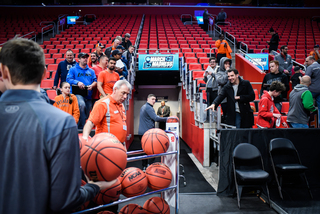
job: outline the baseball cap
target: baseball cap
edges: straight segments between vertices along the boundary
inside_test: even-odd
[[[125,36],[126,37],[130,38],[132,36],[128,33],[126,33]]]
[[[299,71],[300,69],[300,67],[299,66],[295,66],[294,69],[294,71]]]
[[[83,56],[89,57],[89,54],[82,52],[78,54],[78,58],[80,58],[85,57]]]
[[[105,48],[103,47],[105,46],[101,43],[97,43],[95,47]]]
[[[117,50],[113,50],[112,52],[112,56],[119,55],[121,55],[120,51],[116,49]]]
[[[116,49],[120,49],[125,50],[125,49],[122,45],[118,45],[116,48]]]
[[[319,45],[317,44],[313,47],[315,48],[319,48]]]

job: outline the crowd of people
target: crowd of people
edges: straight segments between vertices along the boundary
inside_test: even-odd
[[[239,76],[239,71],[231,67],[232,61],[226,57],[220,58],[220,65],[217,65],[219,60],[213,57],[209,59],[209,65],[203,75],[206,86],[208,109],[215,110],[221,104],[224,122],[237,128],[250,128],[255,125],[259,128],[278,128],[281,124],[285,127],[300,128],[308,128],[310,114],[318,112],[314,104],[314,99],[317,106],[320,106],[320,65],[315,58],[316,50],[305,59],[306,71],[304,76],[299,66],[294,67],[294,74],[292,75],[293,62],[291,57],[287,52],[287,46],[282,46],[280,54],[275,57],[275,60],[270,61],[269,66],[270,72],[265,75],[261,86],[256,125],[254,119],[253,109],[250,108],[250,102],[255,101],[255,95],[252,87],[249,81],[244,80]],[[289,101],[289,109],[286,121],[282,114],[282,102]],[[287,99],[290,88],[289,83],[292,83],[292,90]]]

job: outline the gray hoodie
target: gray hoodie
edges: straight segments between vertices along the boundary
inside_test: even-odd
[[[204,73],[203,76],[204,74],[204,80],[206,83],[206,88],[212,89],[212,91],[218,91],[218,84],[216,80],[216,76],[215,76],[219,68],[218,64],[213,70],[214,70],[211,75],[207,74],[209,75],[205,76],[206,72],[207,72],[208,68],[207,69]]]
[[[222,57],[220,61],[220,66],[218,71],[215,76],[218,86],[218,94],[219,94],[222,88],[228,81],[228,77],[226,69],[224,68],[224,64],[226,61],[230,61],[230,68],[232,64],[232,60],[226,57]],[[226,99],[225,99],[220,103],[225,103],[226,101]]]

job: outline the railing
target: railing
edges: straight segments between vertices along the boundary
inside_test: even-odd
[[[228,33],[229,36],[233,38],[233,42],[227,37],[225,38],[228,40],[232,43],[233,43],[234,47],[234,54],[236,51],[236,39],[233,35],[228,32],[226,32],[226,36]]]
[[[48,32],[52,30],[53,34],[53,38],[54,36],[54,26],[53,24],[49,24],[51,25],[47,25],[41,29],[41,42],[43,45],[43,35]],[[51,27],[52,26],[53,28],[50,29],[46,31],[43,30],[49,27]]]
[[[62,30],[63,32],[63,26],[65,23],[65,22],[62,24],[60,23],[61,19],[69,15],[67,14],[59,14],[58,17],[57,25],[56,34],[59,34],[60,30],[59,32],[60,25],[62,28],[61,32]]]
[[[217,31],[220,35],[222,32],[221,26],[220,28],[216,23],[215,25],[213,33],[214,38],[215,36],[215,31]]]
[[[246,43],[242,42],[240,42],[239,47],[240,50],[244,52],[248,53],[248,45]],[[246,50],[242,49],[242,45],[246,46]]]
[[[260,67],[261,65],[261,70],[263,70],[264,66],[259,62],[247,55],[248,54],[244,52],[240,50],[239,50],[243,55],[249,58],[254,62],[258,64]]]
[[[35,31],[31,31],[33,32],[30,32],[24,35],[20,36],[19,34],[15,35],[12,39],[19,38],[23,38],[29,35],[36,34],[34,36],[29,39],[29,40],[34,39],[36,43],[36,36],[37,36]],[[0,48],[2,46],[7,42],[3,42],[5,43],[0,44]]]
[[[211,55],[213,49],[214,51],[216,49],[217,51],[217,48],[211,48],[210,51],[210,58],[212,54]]]
[[[217,22],[216,25],[221,24],[226,24],[226,23],[230,25],[228,26],[232,26],[231,22]]]

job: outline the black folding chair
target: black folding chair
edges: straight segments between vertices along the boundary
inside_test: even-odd
[[[282,185],[283,175],[301,175],[304,179],[306,183],[311,198],[313,198],[308,182],[306,177],[305,172],[308,168],[302,164],[298,153],[292,142],[288,139],[282,138],[275,138],[270,141],[269,150],[270,155],[273,169],[278,187],[279,192],[281,199],[283,199],[282,190]]]
[[[236,147],[233,152],[233,165],[235,182],[236,186],[238,206],[240,210],[240,200],[243,188],[246,187],[254,188],[262,190],[265,190],[266,194],[267,194],[269,206],[270,206],[270,199],[269,192],[267,184],[267,180],[269,176],[268,172],[264,171],[263,161],[260,153],[258,149],[254,146],[250,144],[246,143],[242,143],[237,146]],[[261,191],[258,196],[260,198]]]

